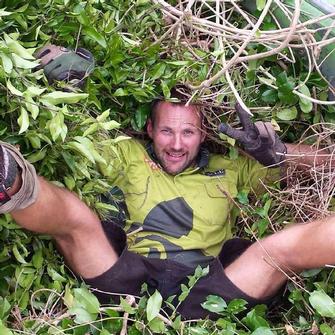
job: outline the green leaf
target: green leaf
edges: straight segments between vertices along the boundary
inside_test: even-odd
[[[110,109],[108,109],[106,110],[102,113],[96,117],[96,119],[98,122],[102,122],[107,121],[105,120],[109,117],[110,113]]]
[[[81,307],[85,308],[88,312],[93,313],[98,313],[99,311],[100,305],[98,300],[97,297],[86,288],[82,287],[83,288],[76,288],[72,291],[74,291],[74,304]]]
[[[82,136],[85,137],[94,133],[99,129],[99,125],[98,123],[94,123],[90,125],[84,132]]]
[[[30,61],[23,58],[13,53],[12,55],[12,59],[15,66],[19,68],[26,69],[30,69],[34,68],[39,65],[39,63],[34,61]]]
[[[35,59],[29,51],[22,46],[20,44],[18,41],[14,40],[11,38],[5,33],[4,36],[5,41],[11,52],[12,52],[25,59],[32,60],[34,60]]]
[[[256,2],[257,10],[262,11],[264,9],[266,2],[266,0],[256,0]]]
[[[250,334],[253,335],[275,335],[270,328],[266,327],[260,327],[258,328]]]
[[[125,43],[126,43],[131,46],[139,46],[140,44],[140,42],[138,41],[133,40],[129,38],[124,35],[121,35],[121,37]]]
[[[66,279],[54,269],[50,267],[48,267],[47,269],[48,275],[54,280],[52,281],[66,282]]]
[[[40,100],[41,102],[53,105],[56,105],[64,103],[76,103],[83,99],[87,98],[88,94],[84,93],[80,93],[64,92],[56,91],[54,92],[48,93],[42,96]]]
[[[74,289],[74,297],[72,302],[71,300],[72,306],[69,310],[69,313],[75,315],[75,322],[80,324],[96,320],[99,311],[100,305],[98,300],[89,290],[84,287]]]
[[[92,39],[99,44],[104,48],[108,47],[105,39],[102,34],[101,34],[95,30],[95,28],[91,26],[92,27],[86,27],[83,29],[83,33]]]
[[[190,335],[209,335],[209,333],[207,329],[203,327],[197,326],[190,326],[188,330]]]
[[[71,176],[64,176],[63,179],[66,186],[69,190],[73,190],[75,188],[76,184],[75,179]]]
[[[156,319],[151,320],[148,325],[149,327],[154,333],[163,334],[165,329],[165,325],[163,321],[158,318],[154,318]]]
[[[248,312],[247,316],[242,319],[242,320],[251,330],[255,330],[258,328],[264,328],[262,327],[268,328],[269,326],[268,322],[260,315],[259,315],[257,310],[255,309],[253,309],[249,312]]]
[[[227,304],[223,298],[218,296],[212,295],[207,296],[207,297],[205,302],[201,304],[202,307],[207,310],[211,312],[220,313],[226,310],[227,306]]]
[[[11,59],[6,55],[2,53],[0,53],[0,55],[2,62],[3,67],[6,73],[11,73],[13,68],[13,64]]]
[[[11,305],[10,304],[6,298],[0,297],[0,320],[4,320],[8,316],[11,309]],[[1,331],[0,333],[1,335]]]
[[[15,243],[12,249],[14,255],[17,261],[23,264],[27,264],[27,263],[24,258],[19,251],[17,246]]]
[[[304,270],[300,275],[305,278],[314,277],[318,274],[324,269],[320,268],[317,268],[319,269],[314,269]]]
[[[94,157],[91,152],[89,147],[88,147],[82,143],[77,142],[73,141],[72,141],[67,144],[67,145],[71,148],[79,152],[80,153],[90,161],[93,163],[95,163],[95,161]]]
[[[27,95],[27,92],[24,93],[25,99],[25,105],[27,109],[31,114],[33,119],[34,119],[35,121],[39,114],[39,108],[37,104],[32,98],[31,96]]]
[[[47,150],[45,149],[43,149],[31,154],[27,157],[27,160],[32,164],[42,160],[46,157]]]
[[[285,108],[277,112],[276,116],[281,120],[283,120],[287,121],[296,119],[298,114],[297,110],[295,106],[289,108]]]
[[[105,122],[104,122],[100,124],[103,129],[106,130],[110,130],[115,129],[120,127],[120,123],[116,122],[118,121],[112,120],[111,121]]]
[[[144,125],[145,126],[147,118],[151,110],[149,105],[145,104],[143,104],[136,110],[135,117],[136,126],[140,129],[143,129]]]
[[[241,191],[237,194],[237,198],[238,202],[245,205],[249,204],[248,192],[241,190],[243,191]]]
[[[304,113],[310,113],[313,109],[313,103],[309,100],[303,97],[299,96],[299,105],[301,109]],[[304,84],[299,88],[299,92],[300,92],[306,96],[309,97],[311,96],[308,87]]]
[[[246,301],[242,299],[232,299],[228,304],[227,310],[231,313],[233,314],[237,314],[247,309],[246,305],[247,306],[248,305],[247,301]]]
[[[25,108],[21,106],[21,112],[20,116],[17,121],[19,126],[20,126],[19,134],[20,134],[24,132],[28,129],[29,125],[29,118],[28,113]]]
[[[4,9],[0,9],[0,17],[7,16],[12,14],[12,12],[5,11]]]
[[[270,78],[258,76],[258,81],[259,79],[260,83],[270,86],[271,85],[273,85],[274,81],[275,80]]]
[[[104,329],[100,332],[100,334],[98,335],[112,335],[108,330]]]
[[[324,323],[319,326],[319,331],[320,329],[321,334],[326,335],[334,335],[334,333],[331,327],[328,325]]]
[[[151,78],[153,80],[157,80],[155,79],[161,78],[164,73],[166,68],[166,64],[162,63],[157,63],[159,64],[155,65],[152,71]]]
[[[134,314],[136,311],[136,309],[131,306],[126,299],[125,299],[121,297],[120,298],[120,305],[125,312],[130,314]]]
[[[162,299],[163,301],[161,294],[156,290],[153,295],[152,294],[148,300],[146,309],[147,319],[149,322],[155,318],[159,313],[162,305]]]
[[[22,97],[23,95],[23,93],[17,89],[11,84],[10,80],[7,80],[7,81],[6,85],[10,92],[14,95]]]
[[[118,96],[126,96],[128,95],[128,91],[127,91],[122,88],[118,88],[114,93],[113,95],[117,97]]]
[[[332,298],[327,295],[324,291],[322,291],[316,290],[318,291],[314,291],[310,294],[309,301],[312,306],[321,316],[335,318],[335,303]]]
[[[38,249],[34,254],[32,259],[32,263],[33,265],[36,269],[40,269],[42,267],[44,259],[43,256],[42,249]]]
[[[34,86],[29,86],[27,89],[27,91],[31,97],[40,96],[45,90],[46,92],[46,88],[41,88]]]
[[[75,315],[75,319],[74,321],[78,324],[83,324],[95,321],[97,317],[98,314],[94,313],[90,313],[85,309],[81,307],[73,307],[68,310],[70,314]]]
[[[165,81],[161,80],[161,85],[163,93],[165,99],[169,99],[171,96],[170,88],[168,86]]]
[[[1,320],[0,321],[0,334],[3,335],[13,335],[13,334],[8,328],[4,326]],[[1,9],[0,11],[0,17],[1,15]]]
[[[65,126],[64,121],[64,116],[62,112],[60,111],[59,110],[56,114],[47,124],[51,134],[53,141],[56,141],[57,139],[61,134],[64,126]]]
[[[261,97],[264,102],[269,103],[275,103],[278,99],[278,94],[276,90],[272,89],[267,89],[269,90],[264,91]]]

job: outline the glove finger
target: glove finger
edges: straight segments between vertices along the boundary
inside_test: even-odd
[[[238,103],[235,104],[235,109],[239,117],[239,118],[244,130],[248,131],[249,129],[253,129],[254,127],[254,123],[252,122],[250,114]]]
[[[79,47],[76,51],[76,54],[92,63],[94,62],[94,58],[91,52],[84,48]]]
[[[218,131],[236,140],[237,140],[243,144],[245,141],[246,135],[245,131],[235,129],[229,125],[227,124],[221,123],[218,127]]]
[[[269,143],[274,143],[275,133],[273,126],[268,122],[257,121],[255,124],[256,127],[259,133],[260,138],[262,143],[266,144]]]

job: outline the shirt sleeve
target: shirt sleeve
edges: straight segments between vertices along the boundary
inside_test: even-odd
[[[237,161],[238,167],[237,165],[238,177],[237,185],[239,190],[243,190],[248,192],[252,192],[256,194],[260,194],[265,191],[265,186],[269,185],[273,185],[275,182],[279,182],[280,178],[280,167],[276,167],[272,168],[265,167],[255,160],[245,156],[240,156]]]
[[[103,176],[116,185],[122,179],[126,176],[132,153],[132,140],[126,139],[110,146],[106,146],[103,150],[103,156],[106,162],[107,163],[100,163],[98,167]]]

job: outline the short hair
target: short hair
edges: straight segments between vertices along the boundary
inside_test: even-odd
[[[161,102],[167,102],[181,106],[183,106],[188,102],[189,98],[185,95],[175,89],[171,89],[171,98],[174,99],[170,101],[163,98],[158,98],[153,101],[151,105],[151,109],[149,117],[152,123],[152,125],[154,125],[156,118],[157,111],[158,107]],[[202,110],[202,108],[200,108],[200,105],[195,103],[191,103],[191,105],[196,106],[200,114],[201,121],[201,125],[203,125],[204,117]]]

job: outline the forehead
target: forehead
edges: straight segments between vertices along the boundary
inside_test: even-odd
[[[201,127],[201,117],[200,112],[195,105],[186,106],[182,104],[179,104],[161,101],[156,108],[155,119],[155,123],[158,126],[183,126],[181,125],[188,126]]]

